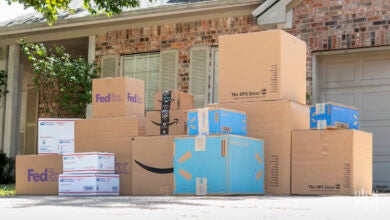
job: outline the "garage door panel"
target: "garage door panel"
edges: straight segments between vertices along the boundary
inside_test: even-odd
[[[361,79],[364,80],[373,80],[390,79],[390,75],[389,71],[382,71],[385,70],[390,70],[390,63],[388,58],[377,58],[379,59],[371,60],[363,60],[362,65],[362,75]]]
[[[322,92],[321,95],[320,102],[325,102],[330,101],[346,105],[355,106],[355,93],[349,92],[351,93],[345,92],[344,93],[336,91],[328,92]]]
[[[329,62],[327,63],[325,68],[326,72],[325,77],[325,83],[332,83],[330,82],[336,83],[347,82],[351,82],[355,81],[355,74],[354,76],[355,68],[355,63],[351,61],[346,61],[342,62]]]
[[[361,112],[360,116],[361,120],[390,120],[390,91],[376,91],[372,92],[363,92],[361,95],[361,103],[360,112]]]
[[[360,129],[364,131],[369,132],[373,134],[373,153],[376,154],[388,154],[389,156],[389,163],[390,161],[390,128],[389,126],[385,127],[375,126],[375,124],[371,124],[371,126],[367,126],[367,125],[361,127]],[[360,122],[363,123],[363,122],[364,121]]]

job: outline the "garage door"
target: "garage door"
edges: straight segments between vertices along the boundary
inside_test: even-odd
[[[373,133],[373,188],[377,191],[390,191],[390,51],[378,51],[374,52],[348,53],[333,55],[323,55],[318,56],[318,81],[318,102],[323,102],[332,101],[358,107],[360,110],[361,130],[367,131]]]

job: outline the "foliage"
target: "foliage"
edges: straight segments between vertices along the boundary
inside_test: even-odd
[[[65,52],[65,48],[57,46],[48,49],[41,43],[34,44],[32,43],[26,43],[23,39],[21,42],[21,49],[32,63],[33,73],[33,82],[37,89],[40,97],[40,113],[44,112],[46,117],[63,118],[70,118],[74,117],[81,118],[85,118],[87,104],[91,103],[92,89],[92,79],[98,77],[98,73],[94,63],[92,64],[83,58],[75,58]]]
[[[15,187],[15,185],[13,184],[10,184],[6,185],[0,185],[0,196],[11,196],[16,194]]]
[[[21,4],[26,8],[34,8],[36,11],[41,13],[46,19],[48,24],[51,25],[57,21],[57,17],[60,11],[67,11],[74,14],[74,9],[70,9],[70,4],[71,0],[57,0],[53,1],[43,0],[7,0],[8,4],[12,4],[13,2],[17,2]],[[84,4],[84,8],[88,10],[90,14],[95,15],[93,14],[103,13],[109,16],[116,14],[120,14],[124,8],[128,7],[130,8],[139,7],[140,0],[87,0],[83,0]]]
[[[8,76],[6,71],[4,70],[0,70],[0,98],[6,95],[8,92],[6,84],[7,84],[7,80]]]
[[[6,184],[15,183],[15,159],[13,158],[8,158],[6,154],[2,151],[0,151],[0,184]]]

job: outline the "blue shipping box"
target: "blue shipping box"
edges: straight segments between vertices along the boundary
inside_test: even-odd
[[[219,195],[264,194],[264,141],[260,139],[251,138],[243,136],[233,135],[212,135],[208,136],[191,136],[175,137],[174,142],[174,195]]]
[[[328,103],[322,103],[314,105],[310,107],[310,128],[313,129],[341,128],[352,129],[359,129],[359,112],[356,107],[348,106],[336,103],[330,102]]]
[[[198,109],[189,110],[187,114],[188,118],[187,123],[188,135],[198,135],[221,134],[232,134],[246,136],[247,132],[246,113],[241,111],[219,108],[202,108]]]

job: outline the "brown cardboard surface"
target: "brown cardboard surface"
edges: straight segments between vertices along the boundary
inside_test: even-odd
[[[79,120],[75,121],[75,139],[92,139],[105,137],[116,138],[123,138],[125,137],[130,138],[133,136],[140,136],[145,134],[145,117],[125,116],[127,117],[120,117],[98,118],[94,118]]]
[[[248,101],[269,100],[276,100],[283,99],[295,101],[304,104],[306,103],[306,43],[294,36],[282,30],[271,30],[267,31],[255,32],[241,34],[225,35],[219,36],[219,68],[218,99],[219,103]]]
[[[16,155],[16,195],[58,195],[58,175],[63,172],[62,159],[62,155],[54,154],[49,155]]]
[[[230,103],[226,103],[209,106],[214,107],[220,107],[239,110],[247,113],[247,136],[262,139],[264,140],[265,174],[265,193],[268,195],[287,195],[291,194],[290,188],[291,172],[291,134],[292,130],[309,128],[309,110],[308,106],[287,100],[280,100],[276,101],[262,101],[252,102]]]
[[[187,93],[177,90],[172,90],[171,93],[171,98],[172,100],[170,104],[170,110],[186,110],[194,108],[194,96],[191,94]],[[158,91],[155,96],[155,110],[161,110],[162,106],[162,91]]]
[[[185,110],[169,110],[169,121],[168,134],[171,135],[182,135],[187,134],[187,111]],[[161,111],[150,111],[146,113],[146,124],[145,128],[146,132],[146,135],[160,135],[161,115]]]
[[[371,195],[372,187],[372,134],[364,131],[348,129],[336,130],[298,130],[292,132],[292,194],[329,195]]]
[[[110,77],[106,78],[101,78],[93,79],[92,84],[92,117],[95,118],[105,117],[126,116],[144,116],[145,107],[144,90],[144,81],[131,78],[127,77]]]
[[[109,136],[96,136],[96,138],[81,138],[78,136],[76,136],[75,141],[75,149],[76,153],[85,152],[110,152],[115,154],[115,173],[121,175],[119,176],[120,186],[120,195],[132,195],[132,181],[131,168],[132,164],[131,141],[131,137],[116,137],[112,138]]]
[[[157,136],[137,137],[133,138],[132,145],[133,160],[132,163],[133,193],[136,195],[172,195],[174,183],[173,179],[173,145],[174,136],[170,136]],[[148,170],[141,166],[144,165],[154,168],[158,168],[153,170]],[[172,172],[168,172],[171,168]]]

